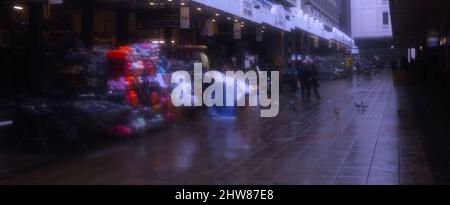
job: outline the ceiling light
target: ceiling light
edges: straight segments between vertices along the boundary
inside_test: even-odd
[[[13,8],[16,10],[23,10],[23,7],[21,6],[14,6]]]

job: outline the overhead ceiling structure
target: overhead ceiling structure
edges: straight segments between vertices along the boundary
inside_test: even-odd
[[[450,1],[446,0],[390,0],[390,4],[394,39],[397,44],[401,46],[413,46],[428,36],[430,32],[434,31],[440,34],[448,33],[450,26]]]
[[[196,7],[204,15],[221,13],[226,14],[231,18],[243,19],[241,21],[249,21],[257,24],[261,26],[265,25],[269,25],[280,30],[289,32],[295,29],[305,31],[314,36],[336,42],[343,46],[350,47],[354,47],[354,40],[349,36],[337,28],[326,27],[322,21],[307,14],[299,8],[295,7],[297,1],[293,0],[201,0],[62,0],[65,9],[85,9],[89,8],[108,9],[120,11],[128,10],[132,11],[161,8],[177,8],[181,6],[187,6]],[[22,1],[24,5],[35,2],[40,3],[47,2],[47,0],[0,0],[0,5],[8,3],[10,5]]]

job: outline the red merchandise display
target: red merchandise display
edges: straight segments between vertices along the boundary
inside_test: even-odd
[[[109,94],[123,96],[124,101],[135,109],[133,110],[129,125],[119,125],[113,131],[120,135],[131,132],[135,133],[141,130],[154,128],[172,122],[176,117],[170,102],[169,87],[168,79],[164,62],[161,58],[159,45],[148,43],[142,43],[119,47],[117,50],[108,51],[107,55],[108,61],[108,78]],[[129,132],[124,128],[129,128]]]

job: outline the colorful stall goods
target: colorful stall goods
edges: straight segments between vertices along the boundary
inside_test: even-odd
[[[126,126],[122,125],[113,130],[119,133],[127,133],[128,130],[123,128],[129,128],[132,132],[136,133],[142,130],[158,127],[175,119],[175,115],[171,106],[170,100],[169,84],[167,74],[167,61],[161,54],[161,49],[158,44],[146,43],[139,43],[120,47],[116,50],[112,50],[107,53],[108,86],[110,95],[115,96],[123,96],[123,100],[128,104],[132,106],[134,110],[131,115],[130,123]]]

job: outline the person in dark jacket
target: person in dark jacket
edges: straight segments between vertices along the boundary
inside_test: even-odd
[[[307,98],[306,97],[307,89],[309,87],[308,82],[309,77],[308,74],[307,70],[308,62],[309,61],[305,60],[297,67],[297,77],[300,83],[301,89],[301,94],[303,99]]]
[[[319,78],[319,68],[317,64],[312,60],[309,60],[308,67],[308,78],[309,76],[308,83],[309,85],[307,89],[307,98],[309,102],[309,100],[311,96],[311,89],[312,89],[314,93],[317,100],[320,100],[321,98],[318,89],[320,87]]]
[[[358,61],[360,60],[356,61],[355,65],[357,73],[359,74],[361,71],[362,67],[360,61]]]

